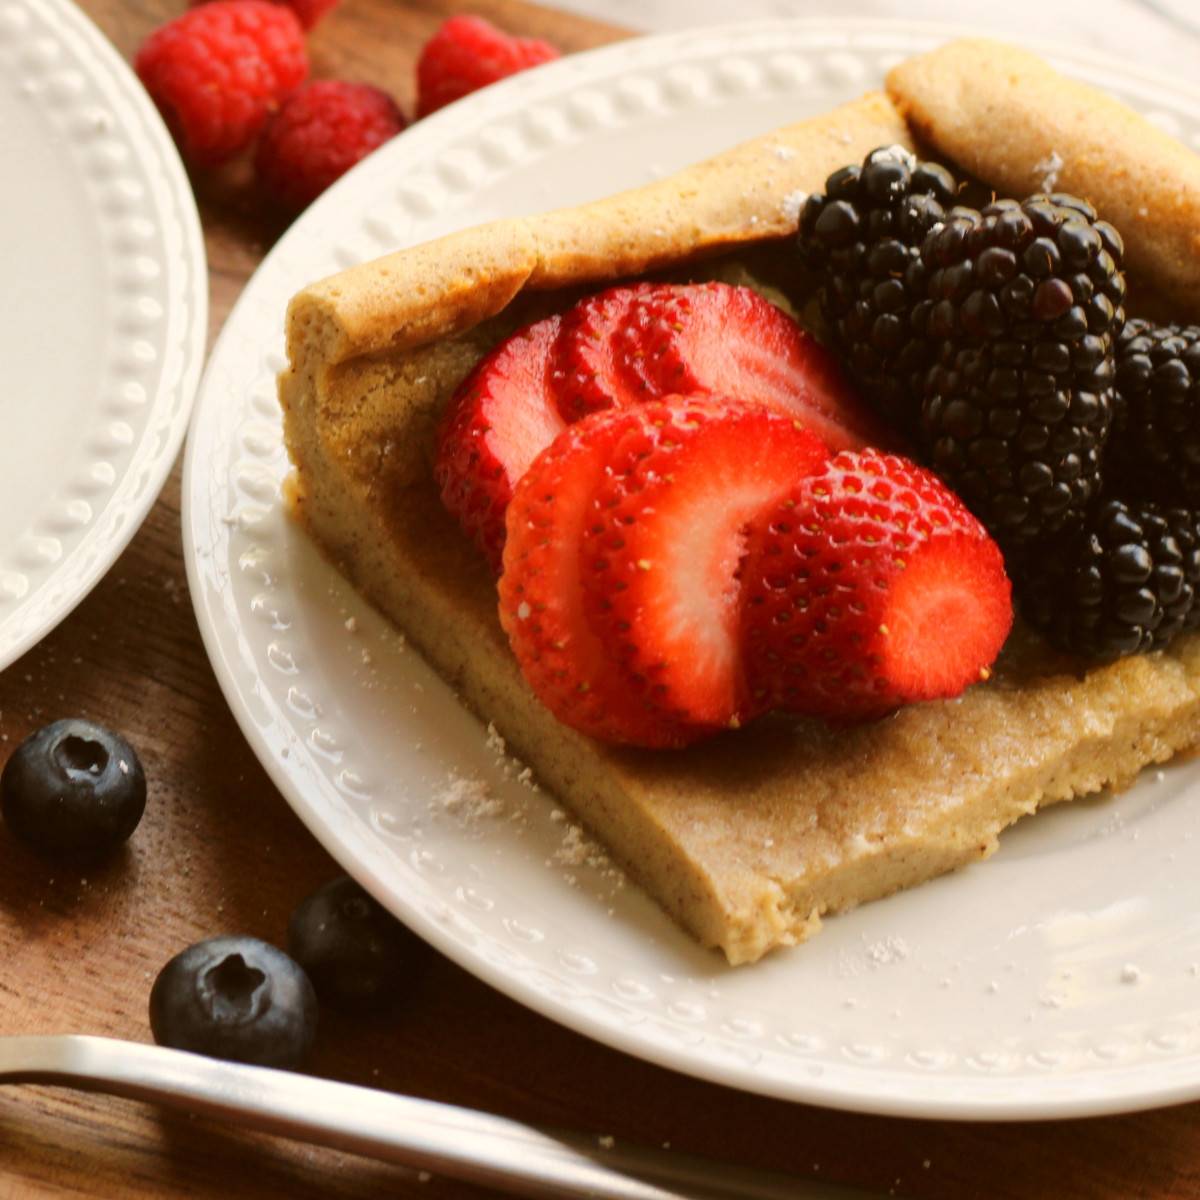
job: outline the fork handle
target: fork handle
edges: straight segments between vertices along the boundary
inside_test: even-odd
[[[849,1200],[853,1193],[784,1176],[653,1149],[608,1144],[608,1139],[535,1128],[507,1118],[431,1101],[274,1069],[230,1063],[176,1050],[90,1035],[0,1037],[0,1081],[57,1084],[156,1102],[237,1122],[260,1130],[397,1163],[522,1196],[608,1200]]]

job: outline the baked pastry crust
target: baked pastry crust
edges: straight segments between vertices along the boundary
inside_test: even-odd
[[[576,288],[669,266],[696,265],[717,252],[772,254],[772,239],[795,231],[799,194],[821,187],[829,172],[882,144],[908,144],[908,131],[885,97],[872,94],[832,113],[780,130],[646,188],[531,220],[505,221],[389,256],[312,285],[294,298],[288,313],[289,367],[279,379],[287,445],[296,468],[289,491],[296,515],[359,589],[404,630],[454,688],[594,831],[655,899],[703,944],[720,948],[734,964],[811,936],[824,913],[846,909],[991,854],[1001,829],[1041,805],[1129,782],[1144,764],[1163,760],[1200,738],[1200,640],[1186,640],[1165,652],[1073,676],[1014,636],[992,679],[956,700],[912,706],[878,723],[850,730],[773,718],[678,753],[603,746],[558,723],[526,687],[497,620],[494,578],[439,503],[430,468],[435,423],[458,383],[491,345],[523,322],[573,301]]]

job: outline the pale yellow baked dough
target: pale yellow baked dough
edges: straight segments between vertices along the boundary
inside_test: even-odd
[[[459,693],[596,833],[659,903],[705,945],[718,947],[736,964],[812,935],[824,913],[848,908],[991,854],[1000,829],[1039,806],[1129,781],[1146,763],[1163,760],[1200,738],[1200,641],[1075,677],[1014,637],[992,679],[955,701],[915,706],[855,731],[772,718],[682,752],[637,751],[600,745],[559,724],[528,691],[498,623],[494,579],[440,504],[429,472],[433,432],[453,389],[490,345],[520,324],[607,279],[690,262],[700,276],[717,251],[739,250],[737,260],[783,252],[769,240],[794,231],[799,194],[820,187],[828,173],[882,144],[908,143],[908,133],[885,97],[874,94],[826,115],[776,132],[649,187],[583,208],[488,226],[383,258],[308,287],[292,300],[288,318],[289,368],[279,379],[287,444],[295,466],[290,492],[296,515],[354,583],[407,634]]]
[[[1161,293],[1174,320],[1200,321],[1200,157],[1125,105],[1093,87],[1065,78],[1033,53],[985,38],[955,41],[897,65],[887,76],[887,90],[922,143],[1006,195],[1019,199],[1042,190],[1070,192],[1088,199],[1126,238],[1126,266],[1145,290]]]

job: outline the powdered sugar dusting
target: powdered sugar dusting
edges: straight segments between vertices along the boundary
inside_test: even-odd
[[[800,213],[808,196],[807,192],[801,189],[797,189],[784,197],[781,203],[781,213],[789,223],[795,225],[799,223]]]
[[[914,154],[906,148],[898,144],[894,144],[877,152],[872,156],[874,160],[892,159],[912,169],[917,165],[917,160]]]
[[[494,722],[489,722],[486,731],[486,744],[489,749],[499,756],[505,755],[506,749],[506,741],[496,728]]]
[[[555,864],[569,868],[588,867],[597,872],[618,890],[625,886],[626,877],[622,869],[613,862],[604,848],[588,836],[582,826],[572,823],[563,811],[556,809],[551,815],[553,819],[564,825],[561,842],[547,861],[547,865]],[[575,875],[568,875],[568,881],[575,884]]]
[[[533,777],[533,770],[514,755],[508,754],[506,739],[500,734],[493,721],[488,723],[486,731],[486,746],[495,755],[494,764],[505,780],[514,779],[534,792],[540,792],[540,787]]]
[[[892,936],[888,936],[869,945],[866,950],[867,957],[874,965],[885,965],[905,960],[910,956],[910,948],[903,938]]]
[[[1035,175],[1039,177],[1041,190],[1045,192],[1052,192],[1057,185],[1060,173],[1065,163],[1057,151],[1052,150],[1049,154],[1036,163],[1033,169]]]
[[[432,803],[447,812],[471,821],[497,817],[504,812],[504,802],[493,794],[486,782],[478,777],[461,775],[451,770],[447,776],[444,786],[434,795]]]
[[[545,808],[532,768],[510,753],[506,739],[493,722],[487,725],[483,744],[493,757],[493,767],[499,778],[486,768],[482,774],[450,770],[432,790],[427,808],[433,818],[450,816],[464,833],[484,833],[487,822],[501,823],[516,836],[534,839],[540,843],[538,855],[548,869],[560,868],[568,886],[579,887],[585,869],[610,898],[626,886],[625,872],[567,811],[555,804]]]

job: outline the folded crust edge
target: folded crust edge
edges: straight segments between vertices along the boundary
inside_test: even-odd
[[[351,356],[389,350],[408,350],[468,328],[503,310],[522,289],[561,289],[639,274],[795,232],[802,195],[822,185],[829,172],[882,144],[912,147],[906,125],[886,95],[875,91],[835,109],[749,141],[664,179],[584,205],[553,211],[534,218],[506,219],[472,228],[366,262],[304,288],[292,301],[287,318],[289,354],[293,362],[313,351],[326,363],[342,362]]]

